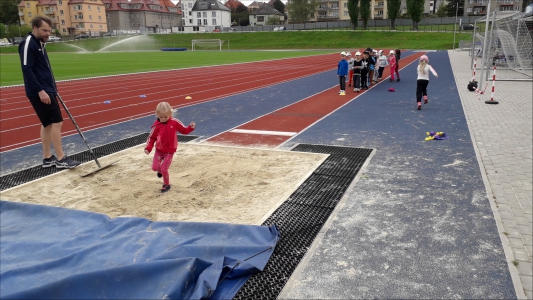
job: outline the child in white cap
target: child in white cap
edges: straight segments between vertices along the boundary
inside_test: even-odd
[[[361,86],[361,71],[363,67],[363,60],[361,56],[361,53],[359,51],[355,53],[355,58],[353,63],[354,75],[353,74],[354,90],[356,92],[360,92]]]
[[[379,66],[378,72],[378,76],[377,80],[380,81],[381,81],[384,69],[388,64],[387,56],[383,53],[383,50],[379,50],[378,53],[378,68]]]
[[[339,77],[340,83],[340,89],[339,94],[341,94],[345,93],[346,77],[348,73],[348,63],[346,60],[346,54],[345,52],[341,52],[341,59],[338,64],[338,68],[337,75]]]

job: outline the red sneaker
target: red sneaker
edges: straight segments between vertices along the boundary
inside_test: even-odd
[[[418,101],[417,110],[421,110],[421,102],[419,102]]]
[[[428,98],[426,94],[424,97],[424,104],[428,104]]]

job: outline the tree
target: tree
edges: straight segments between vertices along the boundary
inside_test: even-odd
[[[441,18],[446,17],[447,13],[446,7],[442,4],[438,7],[438,9],[436,15]]]
[[[318,0],[290,0],[290,5],[288,5],[288,9],[291,21],[291,22],[296,23],[305,23],[309,21],[311,14],[315,12],[318,6]]]
[[[18,4],[21,2],[18,0],[0,0],[0,23],[7,24],[12,24],[17,23],[19,19],[18,12]]]
[[[235,8],[235,12],[238,13],[244,13],[248,12],[248,8],[243,4],[241,3]]]
[[[6,38],[7,37],[6,34],[6,26],[4,24],[0,23],[0,39]]]
[[[285,11],[285,4],[280,0],[275,0],[273,3],[273,7],[278,11],[283,14]]]
[[[273,16],[268,18],[265,24],[268,25],[276,25],[280,24],[280,18],[277,16]]]
[[[402,0],[387,0],[387,14],[389,18],[391,21],[391,30],[395,30],[395,21],[398,17],[400,13],[401,1]]]
[[[363,29],[367,29],[368,20],[369,20],[371,12],[370,8],[370,4],[371,0],[360,0],[360,5],[359,10],[360,8],[360,14],[361,18],[363,21]]]
[[[348,5],[348,11],[350,18],[351,22],[353,25],[354,30],[356,30],[358,25],[359,13],[359,0],[348,0],[347,7]]]
[[[7,37],[10,38],[18,37],[24,35],[24,36],[29,32],[23,32],[21,26],[20,28],[17,21],[17,24],[11,24],[7,26]]]
[[[231,19],[240,26],[247,26],[250,24],[249,19],[249,13],[247,12],[243,12],[245,13],[232,13],[231,15]]]
[[[407,11],[410,16],[412,21],[413,21],[413,30],[418,30],[418,24],[421,20],[424,9],[424,0],[407,0],[406,5],[407,3]]]
[[[449,17],[455,17],[456,15],[456,10],[458,16],[463,16],[464,12],[464,0],[449,0],[445,10],[446,10],[446,15]],[[459,5],[458,12],[457,9],[457,3]]]

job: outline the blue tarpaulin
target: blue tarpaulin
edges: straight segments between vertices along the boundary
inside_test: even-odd
[[[0,298],[5,299],[157,299],[231,299],[250,275],[261,271],[270,257],[279,238],[279,232],[274,225],[270,227],[214,223],[176,222],[155,222],[142,218],[133,217],[112,219],[102,214],[39,205],[0,201]]]

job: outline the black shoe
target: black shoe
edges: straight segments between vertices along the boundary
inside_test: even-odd
[[[63,159],[57,161],[56,164],[56,168],[66,168],[71,169],[69,168],[74,168],[80,165],[80,162],[73,160],[69,158],[65,155],[63,158]]]
[[[389,79],[389,82],[393,82],[393,80],[391,79]]]
[[[56,166],[57,161],[57,157],[56,159],[55,155],[52,155],[51,157],[47,159],[43,159],[43,162],[42,167],[45,168]]]
[[[163,175],[159,172],[157,172],[157,176],[158,178],[162,178]]]
[[[161,189],[161,193],[165,193],[170,190],[170,187],[172,186],[164,184],[163,185]]]
[[[398,78],[397,81],[398,82],[401,80]]]

